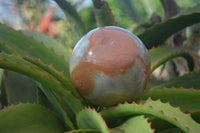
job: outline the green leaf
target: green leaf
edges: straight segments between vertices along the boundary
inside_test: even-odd
[[[76,41],[78,41],[81,37],[87,33],[87,29],[85,25],[85,24],[77,12],[74,7],[72,7],[70,3],[64,0],[56,0],[54,1],[58,4],[65,14],[71,26],[72,33],[75,40]]]
[[[151,124],[151,128],[152,128],[156,130],[156,133],[160,131],[162,131],[168,129],[176,128],[180,130],[182,133],[183,131],[179,128],[178,128],[164,120],[160,119],[156,117],[151,117],[153,118],[149,118],[148,122],[152,123]]]
[[[0,51],[2,52],[3,51],[9,54],[13,54],[14,52],[14,50],[8,47],[5,43],[0,41],[0,47],[1,47]]]
[[[26,31],[21,31],[25,34],[31,37],[32,35],[33,37],[33,38],[39,42],[43,43],[46,47],[51,48],[53,49],[55,53],[61,56],[64,56],[64,58],[67,64],[68,63],[69,65],[69,62],[71,54],[64,45],[60,43],[54,39],[42,33],[36,31],[24,30]]]
[[[56,79],[68,90],[72,91],[73,93],[76,97],[80,97],[78,93],[74,87],[72,83],[71,79],[68,78],[64,73],[65,72],[60,72],[56,70],[53,66],[54,65],[47,65],[43,63],[40,59],[35,59],[35,60],[27,56],[22,59],[20,58],[22,57],[16,57],[16,59],[13,58],[15,58],[13,54],[12,56],[9,56],[9,59],[11,59],[11,57],[14,62],[18,62],[17,61],[26,66],[28,66],[32,65],[32,67],[33,67],[37,70],[41,72],[45,72],[45,71],[50,74]],[[2,57],[7,57],[7,55],[1,54]],[[28,63],[29,62],[31,63]],[[33,65],[34,64],[36,65]]]
[[[4,107],[8,106],[8,102],[6,90],[4,82],[3,83],[4,77],[3,79],[4,70],[2,69],[0,69],[1,82],[0,95],[0,110]]]
[[[153,133],[155,132],[151,129],[150,122],[149,124],[146,118],[145,119],[143,115],[140,116],[138,116],[132,117],[125,122],[121,125],[118,127],[111,129],[110,130],[111,133],[119,133],[117,132],[122,133]]]
[[[22,58],[37,66],[50,74],[62,84],[67,90],[72,91],[72,92],[76,97],[80,98],[80,95],[79,94],[73,85],[71,79],[70,79],[67,77],[66,76],[63,72],[60,72],[56,70],[55,69],[53,66],[48,66],[45,64],[39,59],[37,59],[33,60],[32,58],[28,57],[26,57]]]
[[[62,107],[62,106],[54,95],[52,91],[50,90],[52,89],[49,89],[43,86],[39,83],[37,83],[37,84],[42,91],[45,95],[47,99],[48,99],[52,106],[51,110],[53,108],[56,112],[56,113],[60,119],[61,120],[65,123],[65,126],[67,130],[72,130],[76,128],[74,126],[68,115],[73,115],[71,114],[67,114],[67,112],[65,112],[65,111]],[[47,107],[47,105],[43,105],[46,107]]]
[[[152,72],[161,65],[167,61],[173,58],[180,56],[186,59],[187,61],[188,66],[190,71],[192,71],[194,68],[194,60],[190,53],[185,50],[181,48],[168,46],[162,46],[164,47],[152,48],[153,49],[149,50],[149,54],[151,62],[151,72]]]
[[[37,93],[36,91],[37,99],[37,104],[39,104],[47,108],[48,109],[49,109],[54,112],[56,112],[57,116],[60,117],[61,115],[60,114],[62,113],[58,113],[58,111],[54,108],[55,106],[51,103],[43,92],[41,88],[40,89],[39,85],[42,85],[38,82],[36,82],[38,86],[37,86]]]
[[[26,56],[30,56],[32,58],[39,58],[46,64],[53,64],[56,70],[60,71],[64,71],[67,76],[70,77],[69,70],[69,66],[67,62],[65,61],[64,57],[57,55],[51,47],[51,49],[46,47],[43,43],[38,42],[34,39],[31,37],[25,35],[21,32],[20,31],[16,31],[4,25],[0,24],[0,41],[3,41],[7,47],[12,48],[15,52],[15,53],[24,57]],[[5,46],[4,48],[1,42],[0,44],[0,50],[4,50]]]
[[[74,112],[76,113],[81,110],[82,107],[83,109],[83,105],[80,100],[75,97],[70,91],[66,90],[60,82],[56,80],[48,73],[44,73],[40,71],[31,65],[24,66],[26,65],[23,64],[30,64],[30,63],[15,55],[6,55],[5,53],[1,53],[3,54],[0,54],[0,67],[6,69],[14,71],[25,75],[39,82],[43,85],[47,87],[52,89],[59,97],[64,99],[65,101],[73,111]]]
[[[82,17],[85,22],[86,26],[88,27],[88,31],[90,31],[97,27],[96,22],[94,11],[92,6],[87,7],[83,8],[79,11],[80,16]]]
[[[198,133],[200,130],[200,124],[196,123],[189,115],[185,114],[178,109],[171,106],[167,103],[163,103],[160,101],[153,101],[150,99],[143,104],[138,104],[134,103],[130,104],[127,103],[123,104],[119,104],[118,106],[110,108],[101,112],[101,114],[105,121],[109,123],[112,123],[119,119],[123,117],[128,117],[135,115],[145,114],[152,115],[159,118],[169,122],[170,123],[178,127],[184,131],[185,132],[189,133],[193,132],[194,133]]]
[[[185,88],[189,88],[200,89],[200,70],[192,72],[191,72],[188,74],[186,74],[180,77],[178,77],[169,81],[153,87],[151,89],[159,88],[163,88],[165,87],[169,88],[174,87],[178,88],[182,87]]]
[[[4,52],[1,52],[0,55],[0,59],[2,60],[6,60],[10,62],[16,63],[20,63],[24,66],[26,67],[30,66],[37,70],[38,72],[45,73],[45,71],[44,71],[40,68],[29,62],[25,60],[20,56],[15,54],[16,53],[10,54],[8,54]]]
[[[62,133],[65,131],[64,126],[64,124],[60,122],[58,118],[56,117],[54,113],[53,113],[47,109],[37,104],[20,104],[18,105],[14,105],[4,109],[1,111],[0,112],[0,132],[3,133],[37,133]]]
[[[164,88],[160,89],[154,89],[146,90],[142,93],[138,99],[147,100],[150,96],[152,100],[156,100],[160,99],[163,102],[170,102],[171,105],[175,107],[181,107],[179,108],[183,111],[199,111],[200,109],[199,102],[200,104],[200,91],[198,90],[191,89],[177,88]]]
[[[172,129],[168,129],[157,132],[158,133],[185,133],[178,128],[170,128]]]
[[[109,133],[109,131],[106,125],[106,124],[101,116],[101,114],[97,113],[95,109],[85,108],[87,109],[84,109],[78,113],[76,117],[77,119],[77,123],[79,128],[84,129],[92,129],[100,131],[103,133]]]
[[[34,81],[28,77],[11,71],[6,70],[5,72],[4,70],[4,86],[6,90],[7,97],[8,103],[9,105],[14,104],[18,104],[20,102],[25,103],[29,102],[34,103],[36,102],[36,85]]]
[[[96,130],[88,129],[78,129],[80,130],[75,130],[68,132],[64,132],[67,133],[102,133]]]
[[[166,132],[168,131],[169,133],[173,132],[171,133],[183,133],[183,131],[182,131],[178,128],[177,128],[169,123],[166,122],[166,121],[159,119],[155,117],[151,118],[149,120],[150,124],[151,122],[151,127],[157,130],[155,131],[158,132]],[[200,112],[198,111],[194,112],[187,112],[193,119],[194,120],[199,123],[200,123]]]
[[[134,3],[135,4],[131,3],[134,1],[130,0],[126,0],[120,1],[122,0],[117,0],[118,5],[119,3],[120,9],[124,10],[122,12],[124,16],[126,15],[132,19],[137,23],[141,21],[142,13],[138,11],[140,10],[137,9],[137,5]],[[130,21],[127,17],[126,19]],[[117,14],[119,14],[118,12]]]
[[[113,15],[110,8],[109,7],[108,3],[104,1],[98,0],[93,0],[94,9],[95,15],[97,22],[97,24],[99,27],[108,26],[116,25],[116,23]]]
[[[57,81],[50,75],[47,73],[43,73],[31,65],[30,64],[30,63],[15,55],[8,55],[4,53],[1,53],[0,56],[0,67],[6,69],[14,71],[25,75],[31,77],[31,78],[40,82],[51,88],[53,88],[57,90],[63,90],[60,88],[63,88],[61,84]]]
[[[190,114],[193,119],[197,122],[200,123],[200,111],[195,111],[197,112],[191,112]]]
[[[199,4],[192,8],[197,9],[194,11],[195,10],[190,10],[190,12],[182,12],[185,14],[182,14],[167,20],[150,28],[138,36],[141,39],[148,49],[152,48],[153,47],[157,47],[157,46],[162,44],[166,39],[175,33],[187,27],[188,26],[195,24],[200,22],[200,4]],[[192,11],[194,12],[191,12]]]

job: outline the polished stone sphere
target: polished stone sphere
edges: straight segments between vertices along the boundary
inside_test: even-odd
[[[97,28],[91,31],[81,38],[73,50],[70,61],[70,72],[72,80],[81,95],[86,99],[92,103],[98,105],[107,106],[111,106],[121,102],[127,101],[130,102],[140,95],[143,90],[146,86],[149,80],[150,74],[150,61],[147,49],[139,38],[127,30],[119,27],[113,26],[107,26],[105,27]]]

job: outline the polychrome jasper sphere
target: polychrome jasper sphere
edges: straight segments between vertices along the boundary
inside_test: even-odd
[[[125,29],[119,27],[113,26],[105,26],[107,27],[97,28],[91,31],[81,38],[73,50],[70,61],[70,72],[72,80],[74,84],[82,96],[93,104],[107,106],[111,106],[124,101],[133,101],[142,91],[146,86],[150,76],[150,61],[147,49],[139,38],[130,32]]]

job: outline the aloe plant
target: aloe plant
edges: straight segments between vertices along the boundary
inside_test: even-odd
[[[101,106],[92,104],[80,95],[73,83],[70,76],[69,67],[71,53],[61,44],[54,39],[43,34],[33,31],[17,31],[5,25],[0,24],[0,68],[2,68],[0,75],[2,79],[1,86],[0,100],[2,107],[0,114],[0,132],[7,133],[15,132],[26,133],[34,132],[41,133],[47,132],[52,133],[131,133],[135,132],[142,133],[151,133],[155,132],[160,133],[176,133],[180,132],[193,133],[200,133],[200,108],[199,104],[200,100],[200,71],[196,69],[195,59],[191,51],[183,47],[171,46],[166,46],[162,44],[173,34],[189,26],[200,22],[200,5],[196,5],[192,10],[182,11],[177,15],[149,28],[138,36],[148,48],[149,55],[151,62],[151,74],[160,66],[176,57],[181,57],[185,59],[188,65],[188,73],[164,83],[154,84],[149,83],[140,96],[131,101],[125,101],[112,106]],[[73,34],[76,41],[88,32],[86,27],[80,16],[70,4],[64,0],[55,0],[63,10],[69,20],[73,28]],[[117,24],[107,2],[99,0],[93,0],[95,15],[97,22],[97,26],[102,27]]]

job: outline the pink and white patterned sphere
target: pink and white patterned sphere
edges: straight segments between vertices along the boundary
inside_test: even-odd
[[[113,26],[107,26],[105,27],[97,28],[91,31],[81,38],[73,50],[70,61],[70,72],[72,80],[74,84],[82,96],[93,104],[107,106],[111,106],[124,101],[132,101],[139,96],[148,83],[150,75],[150,61],[147,49],[139,38],[127,30],[119,27]]]

